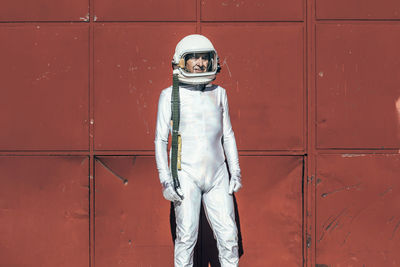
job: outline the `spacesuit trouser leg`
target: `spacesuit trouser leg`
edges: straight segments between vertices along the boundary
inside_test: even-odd
[[[203,201],[207,218],[217,240],[217,245],[219,253],[219,258],[221,267],[237,267],[239,262],[238,247],[238,233],[236,224],[233,200],[233,196],[229,194],[229,177],[225,163],[219,170],[214,178],[215,178],[214,182],[210,190],[203,194]]]
[[[175,267],[189,267],[193,266],[193,258],[194,248],[197,241],[199,224],[199,218],[201,202],[201,189],[195,184],[191,178],[184,174],[183,170],[179,176],[181,188],[183,193],[184,199],[178,204],[174,202],[176,221],[176,235],[174,253],[174,259]]]

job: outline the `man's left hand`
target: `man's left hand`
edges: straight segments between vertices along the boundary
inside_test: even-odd
[[[229,190],[229,194],[233,194],[233,192],[237,192],[242,186],[241,182],[241,178],[238,176],[232,176],[230,181]]]

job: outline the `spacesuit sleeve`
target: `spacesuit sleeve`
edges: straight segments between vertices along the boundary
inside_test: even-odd
[[[171,106],[170,99],[167,94],[165,90],[161,92],[158,105],[157,120],[156,124],[155,141],[155,155],[157,167],[159,174],[159,178],[161,183],[163,183],[171,180],[171,174],[168,165],[168,155],[167,150],[169,130],[170,130],[171,110]]]
[[[238,153],[235,138],[230,119],[228,101],[226,92],[223,88],[222,96],[221,101],[222,99],[223,113],[223,144],[224,150],[229,168],[231,174],[236,176],[240,178],[240,168],[239,164]]]

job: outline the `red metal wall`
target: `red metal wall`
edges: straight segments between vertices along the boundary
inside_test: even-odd
[[[217,48],[223,69],[216,82],[227,88],[232,122],[238,144],[244,187],[236,196],[236,200],[243,252],[240,266],[400,266],[400,217],[398,213],[400,200],[400,160],[400,2],[393,0],[290,0],[274,1],[204,0],[138,1],[118,0],[28,1],[3,0],[0,12],[0,94],[0,266],[173,266],[173,248],[169,204],[162,197],[154,160],[153,143],[157,101],[161,90],[171,84],[171,59],[176,43],[187,34],[200,33],[209,37]],[[215,245],[203,217],[195,266],[215,266]]]

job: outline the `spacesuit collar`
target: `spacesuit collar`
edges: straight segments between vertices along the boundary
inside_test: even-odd
[[[194,85],[190,84],[180,83],[180,87],[190,90],[203,91],[208,90],[214,85],[210,83],[206,84],[202,84]]]

